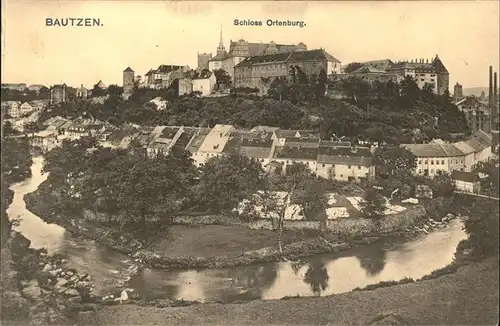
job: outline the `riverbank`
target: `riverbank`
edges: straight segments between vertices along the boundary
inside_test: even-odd
[[[241,304],[212,304],[194,305],[187,307],[167,308],[149,307],[134,305],[121,305],[106,307],[95,313],[83,313],[80,317],[80,325],[138,325],[142,324],[155,325],[175,325],[228,324],[249,325],[276,324],[298,325],[315,324],[367,325],[378,315],[394,312],[409,325],[413,324],[428,325],[438,324],[459,325],[491,325],[498,324],[498,259],[495,257],[459,268],[456,273],[430,280],[376,289],[372,291],[353,292],[325,297],[312,297],[296,299],[264,301],[259,300]]]
[[[440,199],[439,209],[431,215],[436,216],[436,221],[424,216],[427,211],[422,207],[416,209],[419,213],[407,214],[401,217],[406,227],[392,232],[364,232],[359,235],[359,223],[355,224],[358,231],[350,233],[346,231],[336,232],[330,230],[286,229],[283,234],[282,241],[284,245],[283,252],[277,250],[276,233],[272,230],[256,228],[252,225],[233,224],[229,225],[193,225],[191,222],[172,226],[166,231],[157,230],[153,240],[146,244],[136,239],[131,235],[92,221],[96,218],[87,212],[76,218],[54,214],[54,210],[50,206],[53,200],[48,182],[43,182],[36,191],[25,196],[26,207],[45,221],[60,225],[73,234],[91,239],[110,247],[116,251],[133,257],[134,261],[145,266],[164,269],[185,269],[226,268],[238,266],[291,260],[322,253],[334,253],[350,249],[354,246],[370,244],[386,237],[412,237],[422,233],[427,233],[434,229],[442,228],[456,216],[450,214],[446,214]],[[347,230],[352,229],[353,221],[346,221]],[[387,218],[383,225],[391,224],[390,218]],[[194,221],[207,219],[202,216],[194,219]],[[370,223],[369,231],[373,229]]]

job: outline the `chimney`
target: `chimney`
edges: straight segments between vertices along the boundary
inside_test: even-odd
[[[498,99],[497,88],[498,90],[497,79],[497,72],[494,73],[493,82],[493,103],[495,107],[496,107]]]
[[[493,93],[493,80],[492,82],[493,75],[492,70],[492,66],[490,66],[489,69],[489,93],[488,102],[491,108]]]
[[[492,115],[491,119],[493,120],[494,125],[492,129],[497,131],[498,127],[498,98],[497,87],[498,89],[497,80],[497,72],[495,72],[494,75],[493,88],[494,86],[493,93]]]

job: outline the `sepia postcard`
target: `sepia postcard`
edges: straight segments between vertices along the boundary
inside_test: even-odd
[[[2,0],[1,54],[1,325],[499,325],[499,136],[500,2],[495,0],[415,1],[272,1]]]

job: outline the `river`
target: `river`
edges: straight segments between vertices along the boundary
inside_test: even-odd
[[[33,248],[47,248],[49,254],[60,253],[66,255],[69,261],[67,266],[91,275],[96,285],[96,293],[106,294],[124,286],[135,289],[143,299],[171,298],[189,300],[234,302],[255,299],[277,299],[287,296],[301,296],[326,295],[347,292],[357,287],[362,287],[382,281],[399,280],[406,277],[419,278],[449,264],[452,260],[458,243],[466,237],[459,221],[452,222],[448,227],[419,236],[409,241],[398,240],[382,241],[371,245],[358,247],[342,253],[317,255],[294,262],[255,265],[224,269],[217,269],[169,271],[147,268],[137,271],[137,266],[127,257],[93,241],[84,240],[73,236],[63,228],[54,224],[48,224],[27,209],[23,198],[25,194],[35,191],[47,176],[41,174],[43,159],[39,157],[34,159],[32,167],[32,177],[10,187],[14,192],[13,202],[7,211],[11,220],[18,218],[21,222],[14,228],[30,240]]]

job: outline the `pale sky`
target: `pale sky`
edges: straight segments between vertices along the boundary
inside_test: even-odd
[[[274,42],[284,44],[305,43],[309,49],[324,48],[344,64],[351,62],[384,59],[400,60],[421,58],[430,59],[438,54],[450,73],[450,92],[457,81],[466,87],[488,87],[488,68],[491,64],[497,72],[499,65],[500,1],[479,1],[343,2],[222,2],[120,1],[45,1],[2,0],[2,83],[55,84],[64,82],[72,86],[84,85],[90,87],[101,79],[106,84],[122,84],[122,72],[129,64],[140,76],[161,64],[186,64],[195,69],[197,64],[197,52],[216,52],[221,24],[226,49],[230,40],[244,39],[250,42]],[[270,19],[304,20],[307,27],[245,27],[232,25],[234,19],[265,20]],[[84,17],[99,18],[103,26],[95,27],[47,27],[44,20],[48,18]]]

